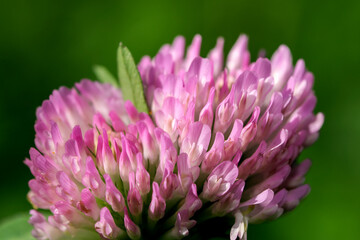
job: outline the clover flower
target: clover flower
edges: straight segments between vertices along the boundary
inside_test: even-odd
[[[201,36],[196,35],[184,58],[185,41],[183,37],[177,37],[172,44],[163,46],[155,58],[143,57],[138,66],[142,81],[149,112],[139,112],[131,101],[125,101],[123,95],[129,89],[120,89],[109,84],[83,80],[71,89],[63,87],[53,92],[37,111],[35,148],[30,149],[30,159],[24,160],[35,178],[29,181],[30,190],[28,198],[36,209],[51,210],[50,215],[41,210],[31,210],[30,222],[34,227],[33,236],[38,239],[155,239],[159,238],[179,239],[189,235],[197,222],[217,217],[234,217],[229,239],[246,239],[247,224],[276,218],[296,207],[311,189],[304,182],[304,177],[311,164],[310,160],[296,162],[299,152],[316,141],[324,119],[322,114],[312,114],[317,100],[312,89],[313,75],[305,69],[304,60],[299,60],[293,68],[291,53],[285,45],[280,46],[270,60],[260,57],[251,64],[246,35],[241,35],[228,55],[224,68],[223,39],[219,38],[215,47],[205,59],[200,57]]]

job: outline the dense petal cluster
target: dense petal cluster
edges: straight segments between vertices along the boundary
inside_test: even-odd
[[[200,57],[201,36],[195,36],[184,58],[185,40],[178,36],[171,45],[164,45],[154,59],[144,56],[138,67],[144,86],[146,100],[151,109],[151,113],[139,113],[131,102],[123,100],[120,90],[110,85],[84,80],[77,84],[75,89],[60,88],[49,97],[37,111],[35,148],[30,149],[30,158],[25,161],[35,178],[29,181],[30,190],[28,197],[35,208],[48,209],[52,212],[47,218],[39,211],[32,210],[30,222],[34,227],[33,234],[37,239],[118,239],[161,238],[177,239],[187,236],[197,221],[217,217],[234,216],[234,224],[231,230],[230,239],[245,239],[248,224],[276,218],[297,206],[300,200],[308,194],[309,186],[304,183],[304,176],[312,163],[308,159],[300,163],[294,162],[300,152],[316,140],[324,118],[322,114],[313,115],[316,99],[312,90],[313,75],[305,69],[304,60],[299,60],[293,67],[291,54],[287,46],[280,46],[271,59],[259,58],[254,63],[250,63],[250,54],[247,48],[247,36],[241,35],[231,50],[224,65],[223,39],[219,38],[215,47],[205,59]]]

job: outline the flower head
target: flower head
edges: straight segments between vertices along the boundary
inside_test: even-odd
[[[244,35],[240,36],[228,55],[224,69],[223,39],[219,38],[215,47],[205,59],[200,57],[201,36],[196,35],[184,58],[185,40],[178,36],[171,45],[164,45],[154,58],[144,57],[138,66],[143,83],[147,102],[152,113],[139,113],[131,102],[123,100],[121,91],[112,85],[83,80],[72,89],[62,88],[55,91],[37,110],[35,148],[30,149],[30,159],[25,160],[35,178],[29,181],[30,190],[28,197],[34,208],[47,209],[52,212],[47,219],[38,211],[32,209],[30,222],[34,227],[33,236],[39,239],[98,239],[110,239],[158,237],[182,238],[191,233],[191,229],[198,221],[214,217],[233,216],[235,220],[230,235],[230,239],[245,239],[248,224],[276,218],[297,206],[300,200],[308,194],[310,187],[304,184],[304,177],[311,164],[308,159],[300,163],[295,162],[300,152],[316,140],[324,118],[322,114],[313,115],[316,99],[312,89],[313,75],[305,69],[304,60],[299,60],[294,67],[289,49],[282,44],[270,59],[259,58],[252,64],[247,46],[248,38]]]

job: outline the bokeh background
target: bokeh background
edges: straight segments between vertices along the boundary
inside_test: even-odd
[[[34,140],[35,109],[51,94],[52,90],[64,85],[70,87],[82,78],[95,78],[91,68],[95,64],[105,65],[114,73],[116,68],[116,50],[120,40],[128,46],[137,61],[145,54],[153,56],[162,44],[171,42],[176,35],[185,35],[188,44],[197,32],[203,36],[203,57],[214,44],[218,35],[225,38],[225,50],[228,51],[241,32],[250,37],[250,50],[254,59],[260,49],[266,49],[269,57],[280,44],[288,44],[295,59],[304,58],[308,69],[315,74],[315,90],[318,100],[316,111],[323,111],[326,117],[319,141],[315,145],[303,152],[300,158],[311,157],[313,164],[306,181],[312,186],[312,192],[296,210],[276,221],[258,225],[250,225],[249,239],[328,239],[360,239],[360,161],[359,157],[360,115],[360,0],[318,1],[308,0],[298,1],[284,0],[232,1],[228,0],[178,1],[117,1],[13,0],[0,2],[0,155],[0,222],[14,214],[27,211],[31,208],[25,197],[28,190],[27,182],[32,177],[23,162]]]

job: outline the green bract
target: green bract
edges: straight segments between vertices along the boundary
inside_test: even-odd
[[[143,85],[137,68],[133,58],[128,48],[124,46],[120,42],[117,53],[118,80],[103,66],[99,65],[95,65],[93,69],[96,76],[100,81],[105,83],[109,83],[116,87],[120,87],[121,88],[124,100],[129,100],[134,104],[138,111],[147,113],[149,112],[147,104],[144,95]]]
[[[121,89],[122,89],[123,97],[126,100],[130,100],[134,104],[138,111],[147,113],[149,112],[146,101],[144,96],[143,85],[137,68],[133,58],[128,48],[124,46],[120,43],[117,53],[118,75],[119,80]]]

